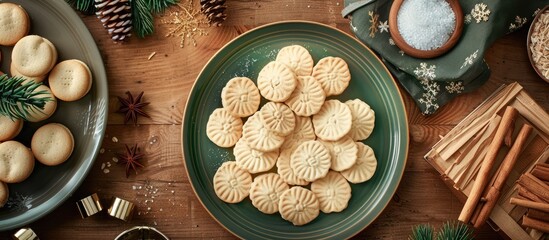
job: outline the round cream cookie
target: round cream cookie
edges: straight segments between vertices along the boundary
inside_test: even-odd
[[[358,148],[357,159],[354,165],[350,168],[341,172],[342,176],[346,178],[349,182],[354,183],[361,183],[369,180],[374,174],[376,170],[377,166],[377,161],[372,148],[365,144],[361,142],[356,142]]]
[[[326,96],[320,84],[314,77],[308,76],[297,77],[297,84],[296,88],[285,102],[292,110],[296,115],[301,116],[310,116],[317,113],[323,105]]]
[[[28,178],[32,172],[34,168],[35,160],[31,151],[31,150],[22,144],[16,141],[7,141],[0,144],[0,182],[11,183],[16,183],[21,182]]]
[[[300,143],[311,140],[315,140],[316,136],[313,127],[312,122],[310,117],[302,117],[296,116],[295,120],[295,127],[293,132],[289,135],[285,137],[285,140],[281,147],[281,149],[290,151],[290,153],[297,148]]]
[[[0,182],[0,208],[2,208],[7,202],[9,198],[9,189],[6,183],[2,182]]]
[[[351,112],[348,106],[338,100],[327,100],[323,105],[319,112],[313,116],[312,120],[315,131],[316,136],[323,140],[332,141],[336,141],[348,134],[351,129],[352,125],[352,117]]]
[[[295,118],[294,114],[290,108],[286,105],[282,103],[268,102],[262,107],[259,113],[260,114],[260,118],[266,128],[282,136],[285,136],[289,134],[294,130],[295,126]]]
[[[0,142],[6,141],[11,139],[18,135],[22,129],[23,125],[23,121],[20,119],[11,119],[8,117],[0,114]]]
[[[34,35],[29,35],[24,37],[16,43],[12,51],[12,62],[19,73],[25,76],[33,77],[46,75],[52,68],[55,64],[57,59],[57,51],[50,41],[40,36]]]
[[[259,112],[257,112],[248,118],[243,127],[242,136],[251,148],[261,151],[265,152],[269,152],[277,149],[281,146],[284,141],[284,137],[278,134],[273,131],[266,128],[265,124],[261,121]]]
[[[69,59],[61,62],[54,66],[50,73],[49,72],[48,81],[49,85],[54,95],[61,100],[66,101],[75,101],[80,99],[88,93],[92,85],[92,77],[91,72],[85,63],[79,60],[73,59]]]
[[[354,141],[361,141],[366,139],[370,136],[373,131],[375,124],[375,113],[373,109],[369,105],[363,101],[359,99],[355,99],[353,100],[349,100],[344,103],[351,109],[352,121],[352,126],[349,134]]]
[[[275,102],[283,102],[289,98],[291,94],[294,90],[297,84],[297,80],[295,75],[291,69],[285,65],[276,61],[272,61],[265,65],[259,73],[257,81],[258,88],[262,96],[268,100]]]
[[[26,118],[30,122],[37,122],[42,121],[52,116],[54,113],[57,107],[57,100],[51,91],[48,87],[44,85],[41,85],[35,89],[34,92],[39,92],[43,91],[43,93],[36,96],[41,97],[46,97],[50,99],[50,100],[45,103],[44,109],[40,110],[41,109],[35,110],[30,112],[30,115]]]
[[[257,111],[259,107],[260,103],[260,95],[258,89],[251,79],[244,77],[235,77],[228,81],[223,89],[221,94],[222,104],[224,108],[230,111],[236,116],[243,117],[247,117],[251,115]]]
[[[320,209],[323,213],[340,212],[346,208],[351,197],[351,186],[343,176],[339,173],[334,171],[330,171],[324,178],[319,179],[311,184],[311,190],[315,195],[319,201]]]
[[[281,194],[279,202],[279,211],[283,219],[291,222],[297,226],[305,225],[315,219],[319,214],[319,202],[314,193],[306,188],[295,186],[285,191]]]
[[[30,29],[30,20],[29,16],[23,7],[19,5],[12,3],[0,3],[0,45],[7,46],[12,46],[16,44],[20,39],[27,35]]]
[[[215,174],[213,180],[213,184],[214,190],[217,196],[223,201],[229,203],[237,203],[241,201],[249,195],[250,190],[252,182],[252,178],[250,174],[246,171],[238,167],[234,161],[227,161],[222,164],[218,169]]]
[[[309,184],[309,182],[297,177],[294,172],[294,171],[290,165],[290,163],[291,151],[287,151],[286,149],[281,151],[277,160],[276,164],[277,168],[277,172],[286,183],[292,185],[300,185],[304,186]]]
[[[30,81],[33,81],[38,83],[43,82],[44,79],[46,78],[47,74],[45,75],[34,77],[25,76],[22,74],[15,68],[13,63],[11,63],[10,66],[10,72],[11,76],[16,77],[21,77],[25,79],[23,82],[23,84],[24,84]]]
[[[291,155],[290,161],[290,165],[294,172],[297,177],[311,182],[323,177],[327,174],[330,168],[331,164],[331,157],[329,151],[323,144],[318,141],[308,141],[303,143],[296,148]]]
[[[260,211],[267,214],[272,214],[278,212],[279,202],[280,195],[285,191],[289,189],[289,186],[282,179],[278,174],[274,173],[268,173],[256,176],[251,185],[250,193],[249,197],[255,207]]]
[[[209,139],[215,144],[220,147],[225,147],[225,148],[234,146],[238,140],[242,135],[242,131],[243,123],[241,119],[233,115],[227,110],[223,108],[217,108],[211,114],[207,123],[206,129],[206,133]]]
[[[298,45],[287,46],[282,48],[277,55],[276,61],[284,64],[291,68],[297,76],[307,76],[311,75],[314,63],[312,57],[307,49],[302,46]]]
[[[342,171],[348,169],[355,164],[357,157],[357,153],[358,151],[357,146],[351,137],[345,136],[337,141],[328,141],[320,140],[320,142],[326,146],[330,153],[331,157],[331,169],[337,171]]]
[[[238,140],[233,150],[233,153],[235,157],[236,164],[241,168],[246,170],[251,173],[257,173],[269,171],[276,163],[279,153],[278,149],[268,152],[262,152],[251,148],[243,138]]]
[[[327,96],[338,95],[342,93],[346,89],[349,84],[351,77],[349,69],[347,63],[342,59],[338,57],[325,57],[318,61],[318,63],[314,66],[312,76],[319,81]]]
[[[43,164],[49,166],[53,166],[58,165],[68,160],[74,149],[74,138],[70,130],[64,125],[57,123],[49,123],[39,128],[34,134],[31,141],[31,149],[36,159]]]

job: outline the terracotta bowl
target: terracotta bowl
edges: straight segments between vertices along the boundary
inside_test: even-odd
[[[413,57],[420,58],[433,58],[442,55],[448,51],[456,44],[460,37],[463,29],[463,13],[460,5],[458,0],[447,0],[447,1],[455,14],[455,27],[454,31],[450,37],[447,42],[440,47],[435,49],[429,50],[423,50],[417,49],[409,45],[403,38],[400,33],[398,29],[397,19],[398,13],[402,4],[405,0],[395,0],[392,5],[390,10],[389,17],[389,28],[390,34],[394,41],[397,46],[408,55]]]
[[[533,30],[534,26],[538,21],[539,17],[541,16],[543,12],[549,10],[549,5],[548,5],[538,12],[532,22],[529,29],[527,37],[527,51],[530,62],[533,68],[538,75],[544,80],[549,83],[549,79],[542,74],[541,70],[538,69],[535,65],[535,63],[532,56],[531,45],[531,37]],[[545,44],[545,47],[549,47],[549,44]]]

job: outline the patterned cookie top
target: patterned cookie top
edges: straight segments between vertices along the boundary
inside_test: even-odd
[[[369,180],[374,174],[377,167],[377,161],[372,148],[365,144],[361,142],[356,142],[358,148],[357,159],[355,164],[350,168],[341,172],[341,173],[349,182],[354,183],[361,183]]]
[[[285,137],[285,140],[281,147],[281,149],[290,151],[290,153],[298,147],[298,145],[306,141],[315,140],[316,136],[313,127],[312,122],[310,117],[302,117],[296,116],[296,125],[293,132],[289,135]]]
[[[289,189],[289,186],[282,179],[278,174],[274,173],[267,173],[255,177],[251,186],[250,193],[250,198],[254,206],[263,213],[270,214],[278,212],[280,195],[285,191]]]
[[[348,106],[338,100],[327,100],[324,104],[319,112],[313,116],[312,120],[316,135],[321,139],[329,141],[335,141],[341,138],[347,134],[351,130],[352,122],[352,117],[351,112]]]
[[[307,76],[311,75],[314,63],[312,58],[308,50],[303,47],[299,45],[290,45],[292,46],[283,47],[279,52],[276,57],[276,61],[284,64],[291,68],[297,76]]]
[[[329,170],[331,165],[331,161],[330,154],[327,148],[321,143],[317,141],[307,141],[298,146],[295,151],[291,154],[290,165],[294,171],[296,176],[307,181],[313,181],[317,179],[321,178],[325,176]]]
[[[269,102],[264,105],[259,112],[261,120],[265,127],[270,130],[280,135],[285,136],[289,134],[294,131],[295,125],[295,117],[293,112],[289,107],[282,103]]]
[[[223,201],[229,203],[236,203],[241,201],[249,195],[249,191],[251,187],[252,182],[252,178],[250,174],[246,171],[242,169],[237,166],[236,162],[232,161],[228,161],[223,163],[218,169],[214,176],[213,180],[213,184],[214,190],[217,196]]]
[[[354,141],[361,141],[367,139],[373,131],[375,124],[375,114],[374,110],[370,108],[368,104],[359,99],[355,99],[353,100],[349,100],[344,103],[351,109],[352,121],[352,125],[351,130],[349,134]]]
[[[351,197],[351,189],[350,185],[344,177],[338,172],[330,171],[325,177],[320,179],[316,181],[311,184],[311,190],[315,195],[319,201],[320,206],[320,210],[325,213],[336,212],[340,212],[346,208]]]
[[[279,153],[278,149],[268,152],[262,152],[251,148],[242,137],[236,144],[233,151],[237,165],[251,173],[257,173],[269,171],[276,163]]]
[[[277,134],[271,130],[267,129],[260,119],[259,112],[257,112],[250,117],[249,117],[243,127],[243,137],[251,148],[261,151],[268,152],[277,149],[281,146],[284,141],[284,137]]]
[[[231,114],[230,112],[223,108],[218,108],[213,111],[208,120],[206,128],[206,132],[209,139],[219,147],[231,147],[235,145],[238,140],[242,135],[243,124],[241,119]]]
[[[325,100],[326,95],[320,84],[314,77],[308,76],[297,77],[297,84],[296,88],[290,96],[285,102],[298,116],[310,116],[318,112],[322,106]]]
[[[223,89],[221,95],[222,103],[223,107],[231,112],[236,116],[241,117],[246,117],[251,115],[257,111],[259,107],[260,103],[260,96],[258,88],[255,85],[252,80],[246,77],[235,77],[228,81],[226,85]]]
[[[279,206],[279,211],[282,217],[297,226],[304,225],[310,222],[316,218],[319,214],[319,202],[314,193],[309,190],[299,186],[295,186],[284,192],[282,194],[280,197]]]
[[[318,63],[314,66],[312,76],[318,80],[327,96],[338,95],[342,93],[348,86],[351,78],[350,72],[347,63],[343,59],[336,57],[325,57],[318,61]]]
[[[285,149],[280,152],[280,153],[276,163],[277,168],[277,172],[286,183],[292,185],[300,185],[304,186],[309,184],[309,182],[302,179],[296,176],[293,169],[291,168],[290,163],[291,152],[286,149]]]
[[[355,164],[357,157],[357,146],[353,140],[349,136],[345,136],[339,140],[335,141],[328,141],[320,140],[320,142],[326,146],[330,153],[332,162],[331,165],[331,169],[338,171],[342,171],[348,169]]]
[[[296,77],[291,69],[285,65],[276,61],[272,61],[263,67],[263,68],[259,73],[257,82],[259,91],[263,97],[271,101],[276,102],[282,102],[288,99],[295,88],[297,84]]]

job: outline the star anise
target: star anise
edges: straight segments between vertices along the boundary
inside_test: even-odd
[[[139,160],[143,158],[144,154],[139,153],[139,148],[136,143],[131,149],[127,144],[125,144],[126,152],[123,154],[117,153],[118,156],[120,160],[119,163],[124,164],[126,165],[125,170],[126,168],[126,176],[128,179],[131,168],[132,169],[133,169],[137,175],[137,167],[144,167],[140,162],[139,164]]]
[[[133,121],[134,125],[137,125],[137,121],[138,115],[139,115],[150,118],[148,114],[144,112],[142,108],[150,104],[149,102],[141,102],[142,97],[144,93],[145,92],[141,92],[135,99],[129,91],[128,91],[124,93],[126,93],[128,97],[126,99],[118,96],[118,100],[120,101],[121,105],[118,111],[120,113],[124,113],[125,115],[124,124],[126,124],[130,119]]]

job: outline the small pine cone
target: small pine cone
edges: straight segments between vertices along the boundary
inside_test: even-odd
[[[96,14],[107,30],[110,35],[112,40],[116,42],[120,42],[128,39],[131,35],[132,26],[131,15],[131,9],[130,0],[95,0],[95,6],[97,9]]]
[[[223,21],[227,18],[226,12],[225,14],[224,12],[226,8],[227,8],[225,4],[226,0],[200,0],[201,8],[201,12],[205,15],[209,22],[211,24],[215,26],[221,26]]]

